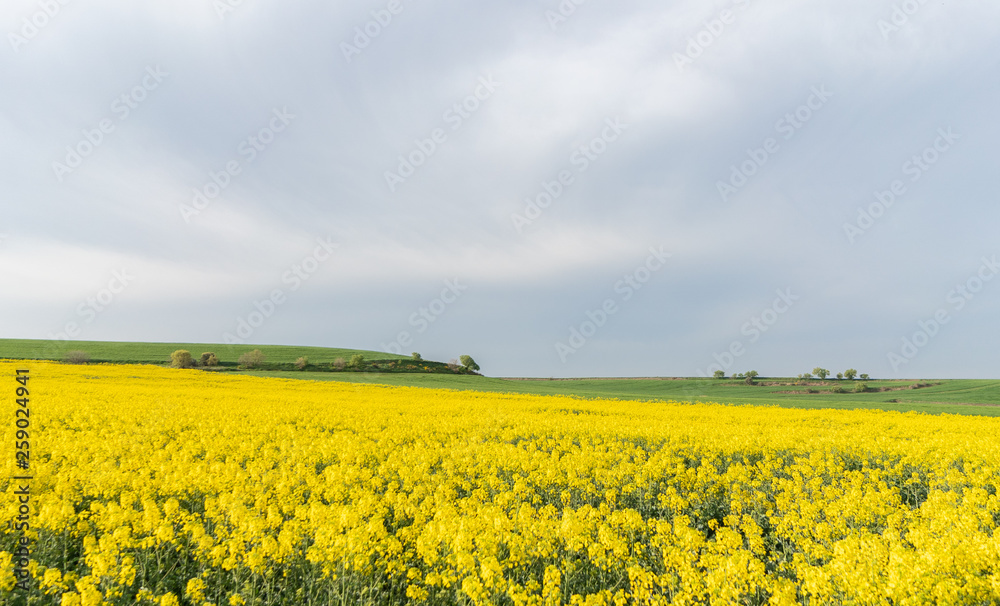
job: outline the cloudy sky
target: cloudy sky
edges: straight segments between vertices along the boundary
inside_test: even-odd
[[[0,266],[2,337],[317,345],[420,353],[438,361],[469,353],[492,376],[686,376],[757,369],[765,377],[851,367],[878,377],[997,377],[1000,330],[1000,207],[997,196],[1000,87],[1000,5],[994,2],[780,1],[513,0],[493,3],[417,0],[352,1],[182,0],[167,2],[4,0],[0,23],[7,42],[0,52]]]

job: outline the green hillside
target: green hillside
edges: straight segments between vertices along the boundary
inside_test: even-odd
[[[381,352],[333,348],[271,345],[239,345],[184,343],[158,343],[83,341],[64,341],[0,339],[0,357],[15,359],[62,360],[69,351],[82,351],[88,354],[91,362],[155,364],[169,364],[171,352],[181,349],[188,350],[196,358],[204,352],[212,352],[216,354],[222,366],[236,366],[238,357],[242,354],[253,349],[259,349],[266,355],[268,363],[281,364],[292,364],[300,357],[308,357],[311,364],[329,364],[338,358],[348,359],[355,354],[361,354],[368,360],[397,360],[410,358]]]

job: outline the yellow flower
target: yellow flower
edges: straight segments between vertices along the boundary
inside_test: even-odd
[[[170,592],[167,592],[159,597],[158,604],[159,602],[159,606],[179,606],[179,601],[176,595]]]
[[[206,586],[204,580],[200,578],[193,578],[188,581],[186,585],[185,595],[193,602],[196,601],[204,601],[205,599],[204,591]]]

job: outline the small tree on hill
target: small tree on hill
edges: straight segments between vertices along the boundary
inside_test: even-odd
[[[857,375],[857,370],[853,369],[847,369],[844,373],[844,377],[848,379],[849,380],[854,380]]]
[[[869,375],[865,373],[862,373],[859,378],[864,381],[870,380],[869,379]]]
[[[417,352],[413,352],[411,355],[412,360],[417,361],[419,361],[418,362],[423,360],[421,354]]]
[[[90,356],[86,352],[78,350],[66,352],[63,358],[63,361],[68,364],[84,364],[90,361]]]
[[[194,366],[194,361],[191,354],[188,350],[176,350],[171,355],[171,367],[176,368],[190,368]]]
[[[356,354],[351,357],[349,362],[347,366],[350,368],[355,369],[361,368],[364,364],[365,360],[363,354]]]
[[[754,385],[756,377],[760,375],[756,370],[752,370],[745,373],[745,381],[747,384]]]
[[[829,370],[819,367],[813,368],[812,374],[818,377],[824,381],[829,374]]]
[[[462,366],[465,370],[475,372],[480,370],[480,366],[475,362],[471,356],[467,355],[460,355],[460,361]]]
[[[716,370],[713,375],[715,379],[725,379],[725,372],[722,370]]]
[[[238,360],[240,366],[248,369],[252,369],[260,367],[266,359],[266,357],[261,350],[256,349],[249,352],[247,352],[241,355]]]

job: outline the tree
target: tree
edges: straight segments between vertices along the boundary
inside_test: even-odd
[[[191,354],[188,350],[176,350],[171,355],[171,366],[174,368],[190,368],[194,366],[194,361]]]
[[[417,361],[419,361],[418,362],[423,360],[421,354],[417,352],[412,352],[411,356],[412,360]]]
[[[858,383],[857,385],[856,383],[855,391],[859,393],[863,393],[869,391],[869,389],[866,383]]]
[[[460,355],[460,361],[462,366],[465,370],[475,372],[480,370],[480,366],[475,362],[471,356],[467,355]]]
[[[760,375],[757,371],[753,370],[744,373],[746,383],[752,385],[755,383],[755,378]]]
[[[350,359],[347,365],[350,368],[356,369],[361,368],[364,364],[365,360],[363,354],[354,354]]]
[[[813,368],[812,374],[820,378],[820,380],[825,380],[828,375],[829,375],[829,371],[820,367]]]
[[[202,366],[207,367],[212,367],[217,366],[219,362],[217,357],[215,353],[209,352],[204,352],[200,357],[200,362]]]
[[[836,377],[838,380],[842,380],[844,378],[844,374],[842,373],[837,373]]]
[[[299,357],[294,364],[297,370],[304,370],[308,363],[308,357]]]
[[[66,353],[63,359],[64,362],[68,364],[84,364],[90,361],[90,356],[85,351],[75,350]]]
[[[860,375],[860,379],[865,381],[869,380],[869,375],[865,373],[864,373]]]
[[[844,376],[849,380],[854,380],[857,375],[858,374],[856,370],[852,368],[853,369],[848,369],[844,372]]]
[[[716,370],[713,375],[715,379],[725,379],[725,372],[722,370]]]
[[[249,369],[257,368],[265,362],[266,357],[261,350],[257,349],[244,353],[238,358],[238,362],[241,367]]]

